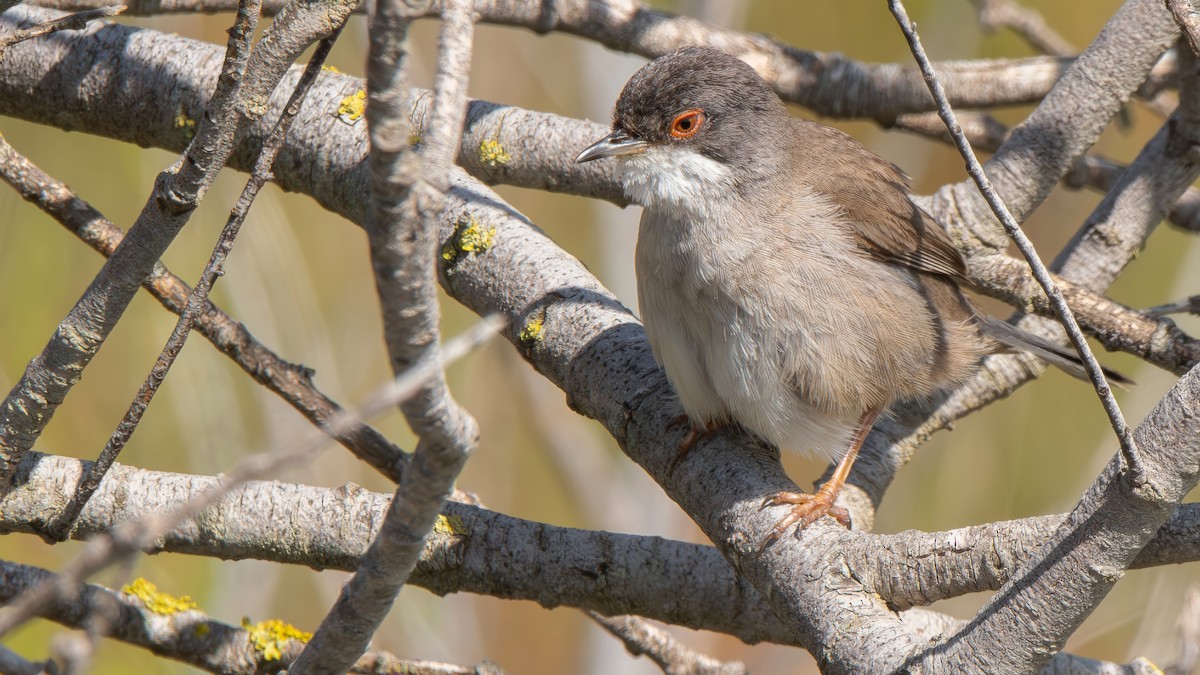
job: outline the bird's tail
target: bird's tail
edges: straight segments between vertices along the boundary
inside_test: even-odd
[[[994,317],[978,314],[977,317],[982,333],[1012,350],[1026,351],[1059,368],[1070,375],[1086,381],[1089,379],[1080,359],[1074,351],[1027,332],[1015,326]],[[1133,386],[1135,382],[1118,372],[1102,367],[1103,372],[1110,383],[1123,387]]]

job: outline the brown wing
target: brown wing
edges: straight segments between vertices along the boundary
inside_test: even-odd
[[[838,130],[805,120],[793,119],[794,123],[802,127],[797,135],[800,140],[798,159],[806,174],[806,181],[816,191],[830,196],[846,211],[853,235],[866,252],[881,260],[906,266],[921,271],[960,279],[965,277],[965,263],[943,229],[923,210],[910,201],[908,179],[896,166],[876,155],[851,137]]]

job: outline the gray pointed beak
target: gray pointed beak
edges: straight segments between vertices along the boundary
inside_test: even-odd
[[[631,137],[628,133],[620,129],[616,129],[607,136],[582,150],[576,158],[574,163],[583,163],[607,157],[619,157],[643,152],[649,144],[645,141]]]

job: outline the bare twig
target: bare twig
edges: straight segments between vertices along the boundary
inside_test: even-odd
[[[1200,314],[1200,295],[1194,295],[1181,300],[1169,303],[1154,306],[1143,310],[1147,314],[1154,316],[1164,316],[1177,313]]]
[[[0,636],[6,634],[60,597],[69,596],[90,575],[147,547],[164,534],[219,500],[232,489],[281,466],[311,456],[323,448],[327,438],[320,430],[313,430],[300,442],[291,444],[282,449],[245,458],[239,462],[212,488],[197,495],[175,511],[150,513],[141,518],[123,521],[107,532],[92,539],[84,550],[55,578],[54,583],[32,587],[9,603],[9,612],[0,615]],[[378,414],[417,393],[427,378],[439,373],[444,365],[460,358],[493,335],[501,324],[493,317],[481,321],[470,330],[447,343],[440,362],[417,364],[376,391],[357,409],[344,411],[328,423],[336,435],[358,424],[360,419]]]
[[[329,4],[290,4],[265,31],[253,52],[247,54],[257,18],[257,0],[247,0],[231,34],[228,55],[210,105],[197,126],[196,133],[182,159],[160,175],[156,187],[133,228],[64,321],[41,354],[32,361],[0,408],[0,478],[7,478],[46,425],[122,315],[141,283],[148,277],[158,259],[187,222],[232,151],[237,130],[260,120],[267,111],[269,96],[293,62],[310,44],[325,37],[352,11],[354,0],[335,0]]]
[[[743,663],[737,662],[723,662],[691,649],[681,643],[668,633],[651,625],[639,617],[627,616],[608,617],[589,610],[588,615],[610,633],[622,641],[633,656],[647,656],[668,675],[744,675],[747,671]]]
[[[1107,193],[1115,184],[1127,167],[1100,155],[1090,154],[1078,159],[1075,164],[1063,177],[1063,183],[1071,189],[1090,188],[1101,193]],[[958,113],[960,125],[971,144],[977,151],[994,152],[1009,138],[1010,129],[990,115],[969,111]],[[1200,231],[1200,190],[1188,187],[1167,212],[1167,218],[1171,224],[1185,231],[1194,233]],[[952,142],[944,124],[935,113],[920,113],[902,116],[895,121],[895,128],[948,142]]]
[[[439,43],[434,109],[419,150],[412,149],[405,101],[408,91],[405,44],[409,19],[400,5],[377,2],[371,21],[367,119],[371,140],[372,201],[368,228],[389,353],[394,371],[401,372],[419,363],[441,363],[436,268],[439,218],[455,150],[459,145],[466,104],[466,89],[474,31],[474,18],[469,0],[452,0],[444,5]],[[361,656],[414,568],[441,508],[465,462],[478,443],[478,428],[475,420],[452,399],[440,368],[412,398],[401,401],[401,409],[419,439],[410,470],[398,487],[380,529],[360,566],[290,671],[297,674],[341,671]]]
[[[217,278],[223,274],[224,263],[259,191],[270,180],[271,170],[302,103],[341,31],[339,24],[330,36],[321,41],[311,57],[284,110],[263,147],[256,165],[224,227],[208,263],[196,285],[189,295],[187,303],[156,362],[129,408],[87,476],[66,506],[48,534],[53,539],[63,541],[84,507],[136,429],[150,403],[182,349],[200,313],[208,303],[209,293]]]
[[[218,349],[258,382],[277,394],[317,426],[323,426],[341,407],[314,386],[309,369],[287,361],[254,338],[245,326],[211,303],[207,301],[197,317],[196,329]],[[0,178],[14,187],[27,200],[33,203],[102,255],[111,256],[125,234],[90,204],[80,198],[64,183],[55,179],[12,148],[4,138],[0,136]],[[370,426],[363,425],[337,437],[338,441],[360,458],[397,483],[408,461],[408,454]],[[187,305],[190,291],[188,284],[157,262],[153,271],[142,286],[165,307],[176,314],[182,313]]]
[[[8,32],[0,35],[0,59],[2,59],[6,48],[14,44],[62,30],[80,30],[86,27],[89,22],[99,19],[118,15],[125,11],[126,7],[118,5],[102,7],[83,11],[27,28]]]
[[[1124,417],[1073,313],[1047,268],[1005,204],[996,193],[957,121],[943,89],[921,44],[914,25],[910,22],[901,0],[889,0],[889,7],[897,19],[939,108],[939,113],[953,138],[956,146],[966,162],[968,173],[1030,266],[1034,276],[1043,288],[1067,334],[1081,359],[1108,416],[1112,427],[1121,445],[1130,483],[1134,487],[1143,485],[1146,480],[1132,432]]]
[[[8,479],[95,355],[160,256],[188,220],[197,203],[225,161],[232,148],[237,117],[235,103],[250,60],[250,45],[258,18],[258,0],[243,0],[231,30],[221,73],[208,110],[184,156],[160,175],[154,190],[133,228],[62,322],[48,344],[31,363],[0,406],[0,479]]]
[[[980,23],[988,30],[995,30],[1001,27],[1007,27],[1023,38],[1034,47],[1044,53],[1056,56],[1069,56],[1075,53],[1074,47],[1056,31],[1048,25],[1040,13],[1013,0],[970,0],[976,5]]]

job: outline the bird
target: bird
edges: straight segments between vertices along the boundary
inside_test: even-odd
[[[690,424],[678,461],[704,433],[734,424],[781,449],[837,461],[833,475],[814,494],[782,490],[763,499],[762,508],[785,506],[789,509],[763,541],[764,549],[798,523],[798,530],[829,514],[850,528],[849,514],[834,503],[875,420],[899,402],[927,400],[966,381],[989,353],[1028,351],[1080,378],[1087,377],[1075,353],[979,311],[960,288],[968,283],[965,260],[941,226],[912,200],[907,175],[842,131],[792,116],[772,88],[748,64],[720,50],[704,46],[679,49],[647,63],[627,81],[614,106],[611,133],[580,151],[575,163],[614,158],[617,178],[628,199],[643,208],[634,257],[638,301],[646,336]],[[1105,371],[1117,383],[1129,382],[1119,374]]]

